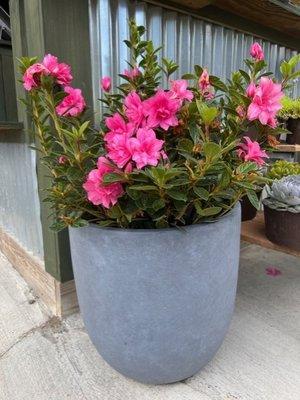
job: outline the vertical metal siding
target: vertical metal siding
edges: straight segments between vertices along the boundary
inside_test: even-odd
[[[144,2],[127,0],[90,0],[90,9],[92,53],[93,80],[95,109],[99,111],[99,104],[98,99],[100,95],[99,80],[101,76],[108,75],[112,76],[114,85],[119,84],[120,80],[117,74],[125,69],[128,56],[128,49],[122,41],[128,37],[127,19],[134,17],[138,23],[147,26],[147,37],[153,40],[156,46],[163,45],[162,56],[175,60],[180,66],[177,77],[191,70],[195,63],[209,68],[210,72],[224,79],[229,77],[231,71],[244,67],[243,61],[248,55],[249,48],[254,41],[260,42],[263,46],[266,58],[272,70],[279,76],[279,66],[281,61],[290,57],[296,52],[277,44],[266,41],[247,34],[201,20],[195,17]],[[292,95],[300,95],[300,85],[298,81]]]
[[[18,134],[3,135],[0,145],[0,226],[19,241],[21,245],[38,257],[43,258],[43,249],[41,225],[39,212],[40,210],[37,187],[37,180],[35,168],[35,152],[29,148],[27,143],[17,142]]]

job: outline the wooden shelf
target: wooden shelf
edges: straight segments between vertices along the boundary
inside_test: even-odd
[[[266,238],[265,233],[265,229],[264,216],[263,212],[258,212],[256,218],[250,221],[242,222],[241,235],[242,240],[250,243],[259,245],[263,247],[293,255],[300,257],[300,252],[283,246],[277,245],[271,242]]]
[[[276,151],[281,152],[288,152],[286,153],[293,152],[300,152],[300,145],[298,144],[293,145],[291,144],[284,144],[284,143],[276,146]]]

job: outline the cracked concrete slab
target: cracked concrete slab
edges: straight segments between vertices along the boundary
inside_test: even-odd
[[[107,365],[96,352],[88,337],[79,314],[75,314],[62,321],[49,317],[40,306],[38,300],[32,298],[26,285],[4,258],[0,258],[0,400],[203,400],[300,400],[300,260],[295,257],[251,245],[244,247],[242,252],[236,308],[230,330],[221,348],[212,362],[197,375],[183,382],[161,386],[149,386],[140,384],[124,378]],[[281,270],[282,275],[275,277],[266,275],[265,269],[271,265]]]

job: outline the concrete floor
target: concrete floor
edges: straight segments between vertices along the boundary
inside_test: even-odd
[[[85,331],[79,314],[74,315],[61,322],[48,316],[20,277],[4,258],[0,256],[0,400],[193,400],[300,400],[300,260],[295,257],[268,250],[249,244],[242,251],[238,291],[235,314],[227,337],[213,361],[197,375],[184,382],[161,386],[145,386],[124,378],[107,365],[96,352]],[[281,269],[282,275],[275,277],[266,274],[265,269],[271,266]]]

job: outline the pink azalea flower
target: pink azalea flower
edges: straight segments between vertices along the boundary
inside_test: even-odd
[[[256,88],[250,105],[247,112],[247,116],[250,121],[258,119],[263,125],[268,125],[274,128],[277,124],[275,117],[277,113],[282,107],[280,100],[283,96],[281,84],[276,84],[270,79],[266,77],[262,77],[259,84]],[[253,88],[249,91],[252,92]]]
[[[257,61],[265,60],[264,59],[264,54],[262,48],[259,43],[256,42],[252,44],[250,51],[250,55]]]
[[[280,270],[274,267],[269,267],[265,269],[267,275],[273,276],[275,277],[280,275],[283,273]]]
[[[124,169],[124,172],[127,173],[131,173],[133,170],[133,163],[131,162],[129,162]]]
[[[60,164],[65,164],[67,161],[67,157],[63,155],[61,155],[60,157],[59,155],[58,162]]]
[[[58,63],[58,58],[50,54],[49,54],[45,56],[43,60],[43,64],[48,70],[51,75],[56,78],[57,83],[61,85],[66,86],[70,84],[73,78],[71,74],[71,68],[68,64],[64,63]]]
[[[266,162],[262,159],[264,158],[268,158],[268,156],[265,151],[261,149],[259,143],[255,141],[250,141],[252,140],[248,137],[244,137],[246,143],[244,143],[240,144],[240,148],[237,151],[238,156],[245,161],[251,161],[255,162],[259,166],[264,164]]]
[[[131,123],[127,123],[119,113],[115,113],[112,117],[107,117],[105,121],[106,125],[110,131],[105,137],[107,141],[109,138],[110,133],[115,134],[126,134],[127,136],[131,136],[133,132],[134,128],[133,124]]]
[[[40,83],[41,75],[47,75],[50,73],[47,69],[43,64],[39,63],[34,63],[36,64],[31,65],[25,72],[23,76],[23,85],[26,90],[29,91],[35,88],[39,87]]]
[[[256,86],[254,82],[251,82],[247,88],[246,91],[246,95],[251,98],[253,98],[256,92]]]
[[[170,93],[172,93],[172,97],[176,98],[183,101],[184,100],[190,101],[194,98],[193,92],[187,89],[188,85],[187,81],[183,79],[179,79],[181,80],[175,80],[171,81],[171,86]]]
[[[130,79],[133,79],[141,74],[141,72],[138,67],[135,66],[133,69],[129,70],[125,69],[123,73],[123,75],[124,75]]]
[[[204,93],[205,92],[209,89],[210,85],[209,77],[209,73],[208,73],[207,69],[203,69],[203,71],[200,77],[198,82],[200,90],[200,91]]]
[[[137,127],[142,125],[145,119],[144,108],[144,104],[137,93],[133,91],[127,95],[124,101],[125,107],[125,113],[129,121],[135,125]]]
[[[107,143],[107,149],[108,151],[107,156],[113,161],[114,161],[119,168],[123,168],[132,158],[132,144],[129,136],[125,134],[119,134],[111,132],[104,138]]]
[[[137,168],[140,169],[147,165],[156,166],[161,156],[162,147],[164,142],[165,141],[157,139],[155,133],[152,129],[146,128],[140,128],[137,132],[136,138],[131,138],[131,142],[133,151],[132,159],[136,162]]]
[[[110,208],[111,206],[116,204],[118,199],[123,193],[123,189],[122,185],[118,182],[106,185],[103,184],[103,176],[107,173],[116,171],[110,164],[108,160],[104,157],[99,157],[97,164],[97,168],[89,172],[86,182],[83,184],[83,188],[86,190],[88,199],[92,204],[97,205],[101,205],[106,208]]]
[[[67,94],[67,96],[57,105],[56,110],[57,114],[61,116],[77,116],[83,111],[86,106],[86,104],[81,91],[80,89],[75,89],[69,86],[65,86],[64,90]]]
[[[106,92],[109,92],[111,88],[111,78],[109,76],[105,76],[101,79],[100,83],[102,90]]]
[[[176,99],[172,98],[172,93],[163,91],[162,89],[159,89],[154,96],[144,101],[144,112],[147,117],[147,126],[152,128],[159,127],[165,130],[168,130],[170,126],[178,126],[178,120],[176,114],[180,107],[180,101]]]

